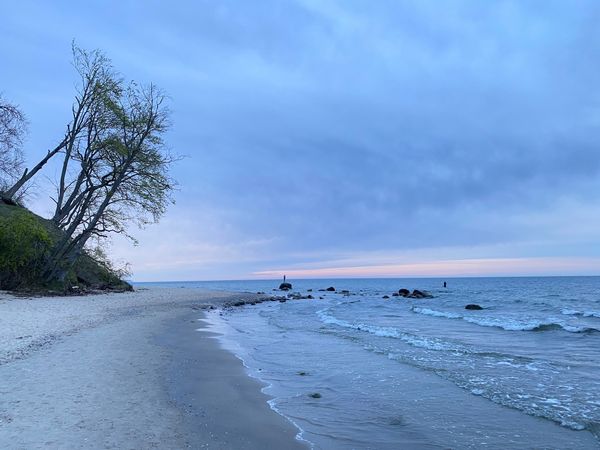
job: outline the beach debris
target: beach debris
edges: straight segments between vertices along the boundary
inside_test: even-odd
[[[320,393],[316,392],[314,393],[312,393],[308,395],[310,397],[316,399],[322,398],[322,395]]]
[[[479,305],[475,304],[467,304],[465,307],[466,310],[483,310],[484,308]]]
[[[327,288],[326,291],[333,292],[334,292],[336,291],[335,287],[331,286]]]
[[[292,284],[288,282],[284,282],[280,284],[279,289],[280,290],[285,290],[283,291],[291,290],[292,288]]]

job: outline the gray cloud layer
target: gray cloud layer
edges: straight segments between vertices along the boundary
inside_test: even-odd
[[[60,6],[23,4],[1,7],[8,20],[7,38],[0,48],[12,68],[0,77],[3,92],[26,107],[32,119],[32,143],[42,149],[60,130],[62,117],[41,115],[68,106],[72,76],[67,65],[69,42],[74,36],[83,46],[103,48],[126,75],[156,82],[171,94],[174,113],[173,148],[190,156],[176,171],[181,183],[180,202],[160,228],[142,234],[142,259],[123,249],[143,278],[152,261],[161,261],[154,251],[167,231],[177,236],[182,248],[170,276],[203,278],[241,276],[255,271],[381,251],[399,255],[420,249],[453,248],[457,259],[471,253],[470,248],[502,247],[503,256],[590,256],[589,246],[597,246],[600,236],[588,222],[598,216],[600,91],[597,86],[600,63],[600,6],[595,2],[441,2],[275,1],[256,2],[208,1],[173,7],[154,2],[142,10],[135,2],[116,3],[108,9],[99,2],[80,11],[67,1]]]

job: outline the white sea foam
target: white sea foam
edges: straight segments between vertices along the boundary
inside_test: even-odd
[[[327,313],[328,309],[317,311],[317,314],[323,323],[330,324],[365,332],[381,337],[386,337],[399,339],[413,346],[430,350],[441,351],[466,351],[458,346],[444,341],[440,339],[428,338],[405,333],[394,327],[385,327],[370,325],[358,322],[354,323],[339,319]]]
[[[560,312],[564,315],[571,315],[584,317],[589,318],[589,317],[600,318],[600,311],[581,311],[569,309],[564,309]]]
[[[459,319],[464,317],[460,315],[455,313],[438,311],[426,308],[416,307],[412,307],[412,311],[422,314],[437,317],[442,317],[454,319]]]
[[[479,317],[471,315],[461,315],[456,313],[439,311],[420,307],[412,307],[410,311],[421,314],[452,319],[461,319],[467,322],[481,326],[501,328],[507,331],[543,331],[555,329],[561,329],[568,332],[576,333],[600,331],[600,329],[593,327],[572,325],[555,318],[549,318],[545,320],[534,319],[524,320],[512,319],[508,317],[501,318],[487,317]],[[580,314],[586,317],[591,317],[591,313],[582,313],[572,310],[563,310],[562,313],[566,315],[571,315]]]

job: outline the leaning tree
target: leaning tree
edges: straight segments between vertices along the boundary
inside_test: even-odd
[[[52,221],[64,231],[55,244],[47,260],[45,274],[47,280],[63,279],[91,239],[101,240],[112,233],[131,235],[128,231],[131,225],[143,226],[160,219],[170,201],[174,183],[168,172],[176,159],[170,154],[163,138],[169,126],[169,112],[164,94],[153,85],[143,86],[136,83],[126,83],[114,69],[109,59],[99,50],[89,52],[73,46],[74,65],[80,78],[69,122],[61,139],[32,169],[25,172],[4,195],[11,198],[52,159],[59,159],[60,174],[56,184],[55,206]]]

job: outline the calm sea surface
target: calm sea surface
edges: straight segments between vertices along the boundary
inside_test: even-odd
[[[442,279],[382,279],[292,280],[294,291],[306,294],[310,288],[316,299],[263,304],[210,315],[209,321],[224,335],[223,344],[243,359],[250,373],[270,385],[265,391],[274,397],[271,406],[299,426],[301,436],[319,448],[597,448],[600,431],[600,277],[556,277],[548,278],[488,278],[448,279],[448,288],[442,288]],[[275,281],[171,283],[175,286],[269,293],[279,283]],[[429,290],[435,297],[431,299],[381,298],[401,288]],[[483,310],[464,310],[470,302],[483,306]],[[336,293],[317,291],[335,285]],[[351,295],[339,294],[346,289]],[[317,392],[321,398],[310,397]]]

